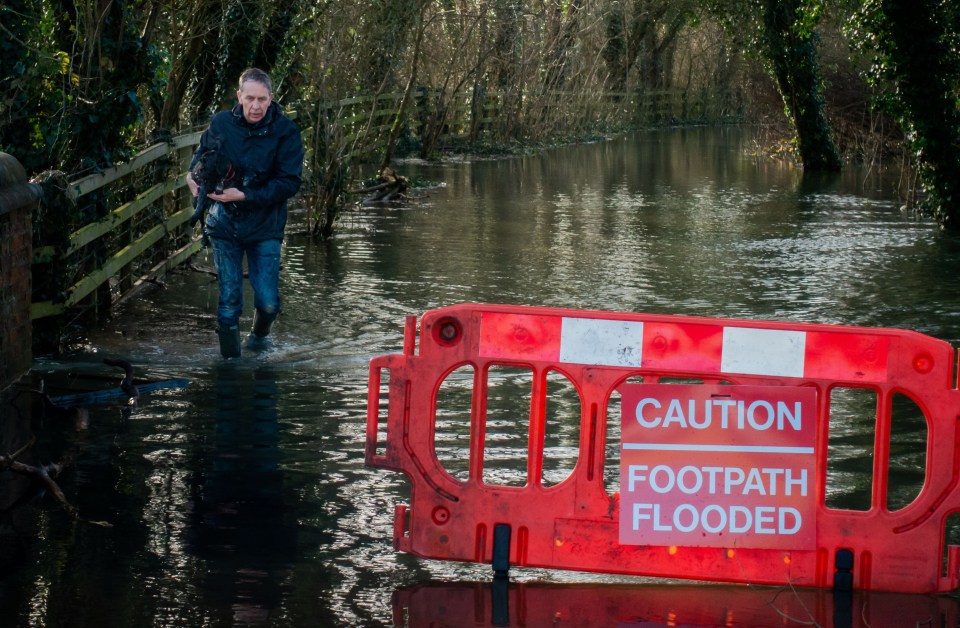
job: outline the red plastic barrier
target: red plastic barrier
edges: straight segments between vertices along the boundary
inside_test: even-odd
[[[394,546],[422,557],[490,563],[499,571],[511,565],[732,582],[926,593],[953,591],[960,577],[960,547],[945,543],[948,516],[959,511],[958,398],[954,377],[954,351],[948,343],[905,330],[489,305],[459,305],[427,312],[420,321],[419,350],[415,316],[407,319],[403,353],[376,357],[370,363],[366,464],[407,473],[411,483],[411,505],[395,507]],[[837,509],[826,505],[831,395],[836,388],[863,389],[877,395],[870,506],[863,510]],[[483,470],[500,428],[488,423],[488,377],[492,366],[530,370],[529,410],[513,420],[526,441],[525,480],[518,486],[494,484]],[[904,507],[888,507],[893,397],[911,399],[927,421],[926,472],[917,497]],[[578,457],[568,477],[556,484],[544,483],[544,445],[547,434],[548,375],[567,378],[580,400]],[[437,396],[448,377],[465,370],[473,373],[466,472],[453,474],[436,455]],[[621,494],[604,485],[608,421],[621,421],[621,416],[606,416],[614,394],[622,400]],[[389,390],[385,409],[382,405],[382,389]]]

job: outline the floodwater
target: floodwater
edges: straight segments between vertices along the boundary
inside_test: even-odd
[[[116,402],[90,407],[90,428],[77,433],[48,421],[33,451],[36,462],[66,460],[59,483],[84,520],[108,522],[110,527],[71,521],[50,495],[39,494],[0,525],[0,624],[7,626],[143,626],[804,625],[903,625],[897,611],[915,606],[937,626],[958,614],[953,597],[873,596],[868,604],[856,596],[844,616],[829,594],[669,582],[537,569],[513,569],[509,589],[491,585],[491,566],[417,559],[392,548],[394,505],[410,499],[404,474],[364,466],[368,362],[374,356],[402,351],[404,317],[463,301],[905,328],[960,345],[960,240],[900,210],[891,182],[870,169],[852,167],[838,177],[806,178],[789,166],[749,157],[750,129],[665,129],[508,160],[399,165],[402,174],[434,183],[407,205],[357,208],[345,213],[332,241],[316,243],[300,233],[302,214],[293,214],[284,253],[281,291],[285,302],[271,351],[228,362],[220,359],[213,331],[217,289],[211,274],[183,269],[119,307],[111,321],[64,358],[37,358],[32,378],[82,388],[112,386],[119,373],[101,364],[104,357],[128,358],[150,380],[187,378],[190,385],[145,395],[133,412]],[[830,469],[829,498],[836,507],[869,507],[873,431],[854,419],[837,428],[837,467]],[[906,504],[923,478],[925,427],[921,419],[896,434],[891,455],[892,484]],[[852,416],[871,401],[854,395],[844,403]],[[199,256],[197,267],[210,267],[210,257]]]

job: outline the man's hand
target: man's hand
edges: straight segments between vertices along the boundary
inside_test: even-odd
[[[246,198],[245,193],[237,188],[233,187],[224,189],[222,193],[219,194],[215,193],[210,193],[206,196],[211,199],[222,203],[237,202],[244,201]]]
[[[193,178],[192,173],[188,172],[186,176],[186,183],[193,197],[196,198],[198,194],[199,186]]]

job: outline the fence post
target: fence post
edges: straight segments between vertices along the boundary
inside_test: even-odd
[[[0,390],[5,389],[31,367],[32,359],[31,296],[31,277],[33,256],[31,210],[39,202],[42,193],[39,186],[27,182],[25,170],[18,160],[9,154],[0,152],[0,296],[0,377]]]

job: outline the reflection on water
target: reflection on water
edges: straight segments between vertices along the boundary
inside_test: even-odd
[[[835,628],[902,628],[908,626],[956,626],[960,616],[955,600],[932,596],[855,593],[837,594],[822,590],[798,590],[789,588],[634,584],[630,585],[600,584],[509,583],[495,580],[491,582],[425,582],[398,589],[393,595],[394,625],[445,627],[468,626],[482,627],[519,626],[635,627],[702,626],[831,626]]]
[[[126,356],[149,378],[190,378],[190,387],[153,393],[125,420],[118,406],[91,408],[91,426],[61,484],[85,517],[112,522],[107,529],[72,523],[47,499],[39,499],[35,529],[24,536],[0,535],[0,542],[17,546],[0,570],[0,615],[18,626],[391,625],[396,617],[391,594],[430,579],[450,583],[489,579],[490,566],[428,562],[393,551],[393,506],[408,499],[406,478],[363,465],[367,364],[371,356],[400,351],[404,316],[459,302],[484,302],[910,328],[960,345],[960,274],[942,272],[960,261],[960,240],[900,212],[885,181],[852,168],[837,178],[804,179],[793,169],[745,156],[749,133],[739,129],[687,129],[645,133],[609,142],[565,148],[530,158],[451,164],[403,164],[404,175],[445,182],[420,202],[404,207],[359,208],[346,213],[333,240],[319,244],[293,233],[285,246],[281,290],[285,302],[272,351],[225,365],[219,357],[213,332],[217,289],[209,274],[179,271],[160,289],[127,303],[106,329],[93,333],[86,348],[63,360],[37,360],[37,371],[54,382],[78,371],[101,371],[101,355]],[[859,410],[871,400],[844,399],[848,420],[835,427],[830,444],[840,461],[830,472],[831,499],[851,507],[869,507],[874,428]],[[544,483],[553,484],[569,474],[579,435],[567,417],[578,415],[568,380],[551,375],[547,422],[558,425],[545,445]],[[471,371],[451,373],[441,391],[459,411],[438,417],[438,454],[452,476],[465,475]],[[907,403],[896,426],[891,473],[901,507],[913,497],[922,478],[925,427]],[[526,461],[516,431],[492,445],[497,464],[488,471],[502,484],[521,482]],[[514,396],[529,394],[529,374],[505,369],[498,376],[496,419],[509,428]],[[513,579],[527,584],[637,582],[602,575],[516,569]],[[625,617],[626,626],[661,620]],[[687,587],[686,597],[700,599],[703,589]],[[511,618],[523,605],[509,596]]]
[[[214,425],[205,465],[194,477],[188,519],[188,551],[210,564],[203,589],[211,599],[210,608],[231,609],[233,625],[261,624],[281,607],[283,582],[289,577],[290,565],[296,556],[296,524],[285,520],[283,475],[280,469],[276,378],[269,366],[251,371],[226,362],[213,371],[212,405]]]

